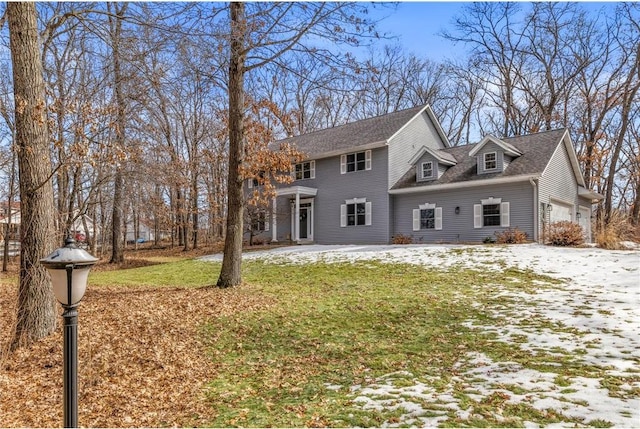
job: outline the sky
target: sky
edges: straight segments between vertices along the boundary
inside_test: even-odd
[[[446,59],[452,59],[465,55],[467,48],[459,44],[455,45],[437,34],[445,29],[452,29],[454,17],[462,12],[464,8],[470,2],[442,2],[400,1],[396,10],[392,11],[388,8],[371,8],[372,17],[381,17],[386,16],[379,24],[379,29],[383,32],[393,33],[398,36],[398,41],[408,53],[413,53],[420,57],[426,57],[432,60],[440,61]],[[615,7],[616,2],[578,2],[586,9],[595,13],[603,8],[607,9]]]
[[[541,351],[571,356],[581,365],[596,365],[602,367],[602,376],[586,377],[576,370],[576,375],[565,379],[551,369],[541,371],[513,362],[495,361],[485,354],[470,351],[454,365],[459,371],[450,384],[435,389],[423,374],[387,374],[365,385],[349,386],[355,401],[365,409],[397,409],[400,415],[397,421],[382,426],[436,427],[449,419],[442,408],[446,408],[462,419],[468,418],[470,409],[453,392],[462,385],[467,395],[480,403],[496,396],[506,398],[506,404],[521,404],[543,412],[555,410],[584,424],[609,422],[616,428],[640,427],[640,400],[633,390],[640,388],[640,382],[630,380],[640,372],[640,251],[613,251],[595,248],[567,248],[528,244],[505,246],[421,245],[348,246],[306,245],[243,253],[243,259],[262,260],[266,263],[287,264],[339,263],[374,260],[390,263],[404,263],[442,270],[465,268],[502,272],[507,267],[528,270],[562,280],[562,284],[552,287],[540,287],[535,293],[525,287],[521,291],[493,286],[486,291],[505,298],[505,306],[485,308],[490,320],[500,320],[499,324],[474,320],[465,321],[466,326],[494,333],[497,341],[512,344],[533,355]],[[607,390],[606,376],[619,376],[631,381],[619,385],[619,392]],[[547,427],[570,427],[575,423],[563,420]],[[525,428],[539,428],[535,421],[524,421]],[[202,259],[221,260],[221,254]],[[402,385],[394,384],[395,378],[401,378]]]

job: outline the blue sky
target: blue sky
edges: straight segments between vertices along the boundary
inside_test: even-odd
[[[398,36],[397,43],[403,46],[407,53],[413,53],[421,57],[425,56],[434,60],[438,60],[450,57],[456,53],[463,53],[465,48],[453,44],[437,35],[442,29],[449,27],[455,15],[460,12],[465,3],[461,2],[400,2],[395,12],[388,10],[381,11],[381,15],[389,15],[378,24],[382,33],[391,33]]]
[[[378,24],[381,33],[392,33],[398,37],[397,43],[403,46],[406,52],[415,54],[420,57],[426,57],[433,60],[439,61],[447,58],[451,59],[457,56],[462,56],[466,51],[466,47],[459,44],[455,45],[436,34],[446,28],[452,29],[453,18],[470,2],[431,2],[407,1],[399,3],[395,13],[389,8],[371,8],[372,16],[388,16]],[[617,2],[580,2],[582,6],[595,12],[603,8],[614,8]],[[390,41],[391,45],[396,41]]]

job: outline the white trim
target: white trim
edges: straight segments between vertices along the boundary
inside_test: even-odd
[[[345,200],[345,204],[351,204],[366,203],[366,198],[351,198],[353,199]]]
[[[449,189],[464,188],[484,186],[488,186],[507,183],[516,183],[522,181],[527,181],[530,179],[538,179],[540,175],[523,175],[519,176],[502,177],[489,179],[474,180],[445,184],[419,185],[406,188],[388,190],[390,194],[402,194],[419,193]],[[419,182],[422,183],[433,183],[431,182]]]
[[[370,150],[366,150],[365,153],[365,171],[368,171],[372,169],[372,151]]]
[[[454,166],[458,163],[445,158],[440,155],[440,150],[435,150],[430,148],[426,146],[422,146],[416,153],[408,162],[408,164],[412,165],[416,163],[425,153],[427,153],[434,157],[438,162],[438,163],[450,166]]]
[[[436,204],[424,203],[426,204],[419,205],[419,209],[421,210],[430,209],[434,209],[436,208]]]
[[[474,216],[474,229],[482,228],[483,226],[483,212],[482,205],[480,204],[474,204],[474,208],[473,212]]]
[[[282,196],[299,194],[305,196],[316,196],[318,191],[317,188],[306,187],[302,186],[291,186],[291,187],[276,189],[276,196]]]
[[[505,153],[509,155],[515,157],[523,155],[520,151],[510,144],[503,141],[491,135],[488,135],[483,138],[480,143],[479,143],[469,152],[469,156],[474,157],[487,143],[491,142],[497,145],[503,149]]]
[[[421,177],[422,179],[426,179],[433,178],[434,176],[434,162],[432,161],[425,161],[421,163]],[[426,164],[430,164],[431,175],[426,176],[424,172],[424,168]]]
[[[412,212],[413,217],[413,221],[412,228],[413,226],[413,231],[419,231],[420,229],[420,225],[421,221],[420,217],[421,213],[421,209],[417,209],[413,209],[413,214]]]
[[[481,204],[484,205],[491,205],[500,204],[502,203],[502,199],[501,198],[497,198],[491,197],[487,199],[481,199]]]
[[[340,227],[346,227],[347,225],[347,205],[345,204],[341,204],[340,209]]]
[[[483,164],[483,171],[489,171],[498,170],[498,162],[497,151],[492,151],[494,152],[486,152],[482,154]],[[488,162],[493,162],[495,163],[495,167],[491,168],[487,168],[487,159],[486,159],[488,155],[494,155],[494,160]]]
[[[310,179],[315,179],[315,160],[311,160],[313,161],[309,161],[310,165]]]
[[[369,202],[365,202],[365,226],[369,226],[372,225],[372,204],[369,200]]]
[[[510,203],[508,202],[504,202],[500,204],[501,227],[510,227]]]
[[[342,154],[340,157],[340,173],[342,174],[346,174],[346,160],[347,156],[346,154]]]
[[[435,210],[434,214],[435,218],[435,230],[442,230],[443,221],[442,216],[442,207],[436,207]]]

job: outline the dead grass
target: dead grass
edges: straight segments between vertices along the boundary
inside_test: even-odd
[[[79,425],[87,427],[146,427],[203,425],[214,419],[215,408],[205,401],[204,384],[215,376],[217,365],[200,342],[198,332],[203,322],[269,306],[269,301],[248,287],[221,290],[214,288],[99,287],[89,289],[79,311]],[[62,425],[62,403],[63,339],[60,325],[53,335],[28,348],[8,354],[6,348],[14,321],[16,285],[3,280],[0,285],[0,343],[4,346],[0,358],[0,427],[57,427]],[[131,261],[144,259],[129,256]]]
[[[624,213],[617,211],[613,211],[606,225],[602,219],[598,224],[595,236],[595,240],[598,246],[598,247],[611,250],[618,250],[626,248],[622,244],[623,241],[628,240],[634,240],[634,232],[633,227],[630,223],[628,218]]]

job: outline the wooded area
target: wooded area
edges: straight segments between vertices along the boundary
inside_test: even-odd
[[[604,219],[617,210],[635,224],[640,216],[640,6],[636,3],[613,3],[597,14],[577,3],[470,3],[453,23],[444,23],[443,37],[464,44],[468,57],[441,62],[407,53],[390,35],[379,34],[367,8],[387,8],[390,15],[394,7],[388,4],[340,3],[244,3],[240,27],[231,25],[230,5],[215,3],[37,3],[46,101],[46,110],[58,236],[81,225],[92,253],[120,262],[125,241],[137,241],[144,226],[147,241],[166,241],[185,250],[223,239],[228,228],[227,219],[232,210],[237,216],[242,179],[255,175],[267,142],[429,102],[453,145],[470,143],[489,133],[502,137],[564,127],[570,128],[588,186],[606,197],[598,212]],[[0,17],[0,202],[22,201],[25,220],[25,197],[18,194],[17,160],[21,157],[14,97],[6,6],[1,5]],[[234,40],[243,76],[232,80]],[[239,119],[241,145],[234,144],[229,125]]]

